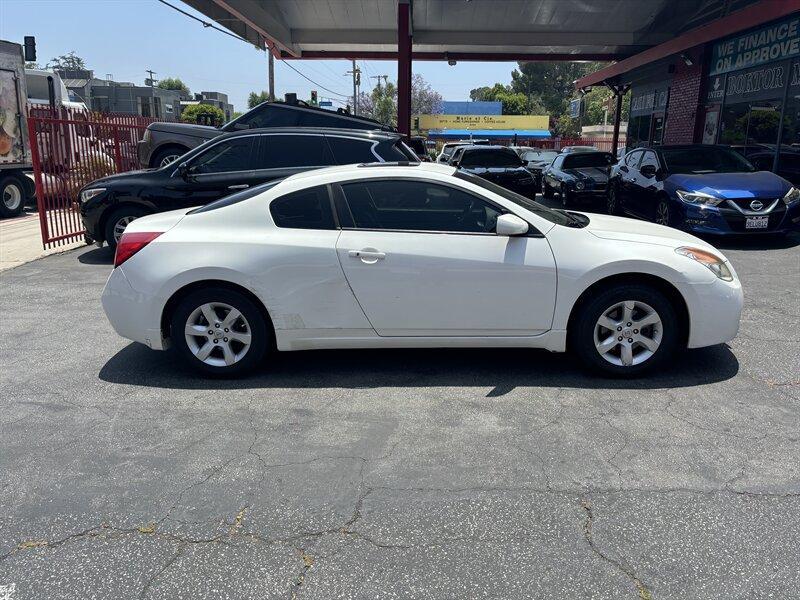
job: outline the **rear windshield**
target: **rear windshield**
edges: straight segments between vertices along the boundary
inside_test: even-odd
[[[200,207],[188,212],[187,214],[194,214],[206,212],[232,205],[248,199],[260,194],[265,191],[271,189],[284,180],[284,178],[280,178],[275,180],[252,187],[232,194]]]
[[[516,153],[509,149],[498,149],[494,150],[486,149],[481,150],[465,151],[461,158],[460,167],[518,167],[522,165],[522,161]]]
[[[578,152],[580,153],[571,154],[565,157],[563,163],[562,169],[597,167],[608,167],[616,162],[613,156],[609,153],[585,152]]]
[[[669,173],[682,174],[698,174],[724,172],[751,172],[756,170],[749,161],[733,150],[711,146],[685,148],[662,148],[661,153],[664,160],[666,169]]]

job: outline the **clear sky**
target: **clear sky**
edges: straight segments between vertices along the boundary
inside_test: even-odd
[[[264,52],[201,24],[154,0],[0,0],[0,39],[22,43],[24,35],[35,35],[37,43],[38,62],[43,65],[52,58],[74,50],[101,79],[110,73],[116,81],[130,81],[142,86],[148,68],[156,72],[155,78],[178,76],[194,91],[218,91],[227,93],[236,110],[246,109],[246,100],[250,91],[267,89],[267,58]],[[460,63],[452,67],[443,62],[420,62],[414,63],[414,72],[419,73],[447,100],[467,100],[471,89],[496,82],[509,83],[515,63]],[[318,89],[320,96],[343,101],[345,96],[352,95],[352,80],[344,74],[350,67],[350,61],[308,61],[292,61],[292,65],[318,84],[312,84],[276,60],[276,93],[280,98],[286,92],[296,92],[300,98],[309,98],[311,89]],[[369,77],[385,74],[397,81],[396,63],[389,61],[358,61],[362,72],[362,90],[370,90],[377,81]],[[179,0],[171,0],[171,4],[202,17]],[[323,90],[323,85],[337,94]]]

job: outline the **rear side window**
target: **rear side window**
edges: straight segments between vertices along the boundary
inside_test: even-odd
[[[233,127],[224,129],[245,129],[294,126],[298,125],[299,116],[297,110],[289,109],[273,104],[268,104],[260,108],[255,108],[241,117],[233,123]]]
[[[332,213],[329,195],[326,186],[318,186],[291,193],[273,200],[270,206],[270,212],[275,223],[278,227],[287,228],[310,229],[322,229],[327,230],[336,229]]]
[[[262,139],[262,150],[260,159],[256,169],[262,169],[328,166],[334,164],[333,158],[322,135],[264,135]]]
[[[377,162],[379,161],[378,157],[371,151],[376,142],[367,140],[340,137],[332,136],[328,136],[328,141],[332,150],[337,164],[355,164]],[[401,158],[391,160],[407,160],[406,156]]]

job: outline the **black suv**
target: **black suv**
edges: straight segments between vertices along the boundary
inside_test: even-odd
[[[96,180],[80,191],[80,210],[86,233],[87,242],[105,242],[114,247],[128,223],[143,215],[206,204],[236,191],[261,183],[320,167],[342,164],[401,161],[419,162],[418,158],[397,133],[308,127],[256,129],[222,135],[199,146],[182,157],[179,161],[154,170],[123,173]]]
[[[365,117],[355,116],[342,109],[332,111],[315,107],[296,99],[293,94],[287,94],[284,102],[264,102],[220,127],[170,122],[157,122],[149,125],[137,147],[139,161],[141,168],[157,168],[173,162],[191,149],[209,140],[226,133],[259,128],[288,127],[316,127],[395,131],[397,129]]]
[[[449,164],[528,197],[534,198],[537,191],[535,179],[530,171],[525,167],[523,162],[516,153],[508,147],[500,146],[477,145],[458,147],[454,152]]]

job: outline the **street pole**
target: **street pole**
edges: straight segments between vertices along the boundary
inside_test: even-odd
[[[356,117],[358,114],[357,91],[357,86],[356,77],[357,79],[356,62],[354,58],[352,61],[353,91],[354,96],[353,107],[353,113]]]
[[[267,48],[268,58],[268,98],[271,102],[275,100],[274,85],[274,57],[272,53],[269,48]]]

